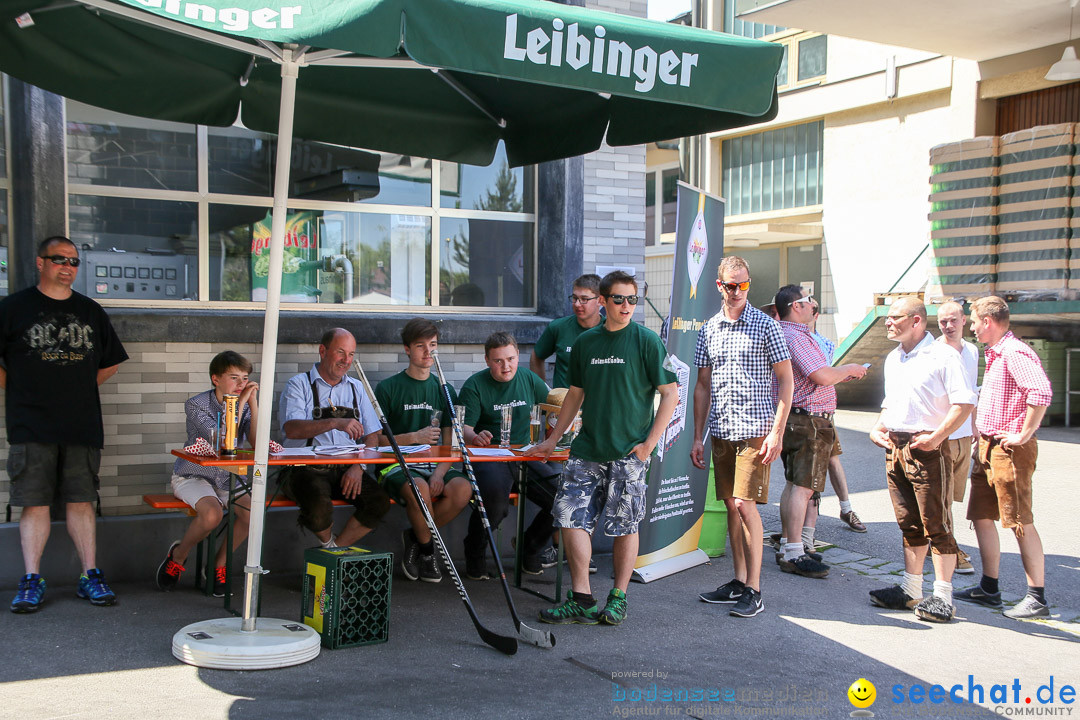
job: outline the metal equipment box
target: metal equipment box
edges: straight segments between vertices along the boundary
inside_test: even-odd
[[[303,622],[320,633],[323,646],[332,649],[384,642],[388,641],[393,555],[389,553],[374,553],[358,547],[325,549],[315,548],[306,550],[301,613]]]

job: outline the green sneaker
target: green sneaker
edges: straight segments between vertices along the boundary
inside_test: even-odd
[[[589,607],[584,607],[573,598],[573,592],[568,590],[567,601],[550,609],[540,611],[538,615],[540,621],[553,624],[565,624],[574,623],[590,625],[599,624],[599,616],[596,603]]]
[[[609,625],[619,625],[625,618],[627,614],[627,601],[625,592],[613,587],[609,594],[604,609],[600,612],[599,617],[600,621]]]

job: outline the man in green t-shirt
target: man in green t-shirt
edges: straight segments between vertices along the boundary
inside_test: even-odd
[[[380,382],[374,393],[386,414],[387,422],[400,445],[450,445],[451,416],[440,381],[430,373],[434,360],[433,353],[438,347],[438,327],[428,319],[414,318],[403,327],[401,335],[409,365],[405,370]],[[438,583],[441,577],[430,531],[412,492],[406,487],[407,479],[401,467],[396,463],[381,470],[377,478],[387,494],[404,508],[411,525],[403,531],[402,569],[407,579]],[[437,527],[442,527],[458,515],[472,497],[471,486],[466,476],[447,462],[433,466],[413,465],[409,468],[419,492],[428,508]],[[439,419],[433,422],[434,412],[440,413]],[[380,442],[388,443],[388,439],[380,437]]]
[[[530,416],[533,406],[546,401],[549,388],[533,371],[518,367],[519,351],[515,338],[508,332],[495,332],[485,342],[485,358],[488,368],[473,375],[463,383],[459,402],[465,406],[464,429],[465,443],[483,448],[499,437],[503,407],[512,407],[511,444],[528,444]],[[543,573],[540,555],[552,533],[551,509],[561,468],[557,463],[527,462],[527,497],[540,508],[525,533],[522,570],[531,575]],[[515,484],[517,469],[511,462],[480,462],[472,465],[492,530],[497,529],[509,510],[509,495]],[[478,509],[474,509],[465,541],[466,576],[474,580],[490,579],[485,558],[487,538]]]
[[[546,360],[554,353],[555,365],[552,388],[569,388],[569,363],[571,347],[581,334],[603,322],[600,310],[602,306],[599,295],[599,276],[592,274],[584,274],[575,280],[569,297],[573,314],[550,322],[534,346],[533,353],[530,360],[530,369],[546,382]]]
[[[644,516],[647,472],[651,456],[679,401],[675,374],[666,367],[666,351],[657,334],[631,321],[638,299],[636,278],[618,270],[603,277],[599,288],[607,316],[603,324],[582,334],[571,348],[570,383],[555,430],[535,451],[546,458],[581,408],[583,428],[572,444],[553,509],[566,545],[573,587],[565,603],[539,613],[541,622],[618,625],[626,616],[626,592],[638,552],[638,525]],[[601,518],[605,534],[613,537],[614,585],[602,610],[592,595],[587,568],[591,553],[591,535]],[[654,417],[653,397],[658,390],[661,400]]]

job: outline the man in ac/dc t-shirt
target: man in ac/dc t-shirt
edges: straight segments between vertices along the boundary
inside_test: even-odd
[[[46,584],[40,573],[40,559],[50,532],[50,507],[56,494],[66,505],[66,523],[83,567],[76,594],[96,605],[112,605],[116,599],[96,564],[96,530],[93,503],[97,497],[99,464],[104,435],[98,386],[114,374],[127,355],[104,310],[96,302],[72,290],[80,262],[77,248],[67,237],[54,236],[39,244],[36,262],[40,283],[0,301],[0,387],[4,387],[9,451],[7,470],[11,484],[11,504],[21,507],[20,536],[26,572],[10,610],[20,613],[36,612],[43,599]]]

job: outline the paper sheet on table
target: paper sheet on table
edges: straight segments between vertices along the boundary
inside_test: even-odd
[[[513,453],[521,455],[528,454],[534,450],[538,445],[538,443],[534,443],[523,446],[512,451]]]
[[[496,448],[470,448],[468,450],[470,454],[480,457],[515,457],[514,453],[510,449]]]
[[[430,450],[431,446],[427,444],[421,444],[417,445],[412,445],[400,446],[399,448],[403,454],[407,454],[427,451]],[[379,446],[372,448],[366,448],[376,452],[387,453],[393,452],[393,446]]]
[[[278,456],[295,457],[314,456],[315,454],[312,448],[308,447],[285,447],[279,452],[271,454]]]
[[[326,445],[324,446],[317,446],[313,448],[315,454],[327,456],[332,456],[348,454],[360,452],[364,449],[362,446],[350,445]]]

